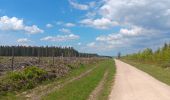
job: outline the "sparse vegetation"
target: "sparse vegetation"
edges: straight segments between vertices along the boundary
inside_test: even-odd
[[[108,69],[108,75],[106,76],[106,80],[105,80],[104,84],[103,88],[104,87],[101,92],[99,96],[98,95],[98,100],[108,100],[108,97],[111,91],[112,85],[113,87],[114,79],[113,81],[115,73],[116,72],[115,65],[114,61],[110,60],[110,62],[109,60],[106,66],[108,67],[107,71]]]
[[[0,79],[1,83],[0,84],[0,93],[1,95],[11,91],[15,92],[13,91],[16,91],[30,89],[34,87],[38,84],[41,83],[49,78],[48,75],[48,73],[44,70],[34,66],[30,67],[28,67],[21,71],[9,72],[4,76]]]
[[[101,80],[106,70],[108,70],[110,71],[107,77],[107,78],[106,82],[104,86],[107,86],[103,88],[100,94],[101,94],[100,97],[104,99],[101,100],[105,100],[108,96],[110,89],[110,88],[112,81],[115,70],[113,69],[115,69],[113,65],[113,60],[107,60],[102,62],[101,62],[97,64],[97,68],[91,72],[86,76],[81,78],[82,79],[76,80],[60,89],[55,91],[44,97],[44,100],[48,100],[46,99],[53,100],[59,99],[62,100],[83,100],[87,99],[90,94],[95,88]]]
[[[55,65],[46,64],[48,65],[45,67],[37,66],[39,67],[32,66],[28,66],[18,69],[14,71],[6,72],[6,74],[2,75],[0,79],[0,92],[1,94],[0,99],[7,99],[11,100],[20,98],[24,98],[26,97],[21,95],[19,96],[15,96],[25,91],[30,91],[34,88],[44,84],[45,85],[55,82],[59,83],[65,80],[65,82],[67,82],[69,78],[80,74],[84,71],[90,68],[90,65],[91,66],[103,61],[105,59],[97,58],[80,58],[78,59],[76,58],[68,60],[68,58],[63,58],[63,59],[56,62],[55,60]],[[53,85],[51,85],[51,88],[53,88]],[[48,61],[48,58],[44,58],[47,59]],[[22,58],[24,58],[23,56]],[[89,67],[87,67],[88,65]]]

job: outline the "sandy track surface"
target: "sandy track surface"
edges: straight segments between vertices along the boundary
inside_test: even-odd
[[[116,66],[117,69],[115,70],[117,71],[116,74],[115,83],[113,84],[113,88],[109,97],[109,100],[170,100],[170,86],[167,85],[157,80],[151,76],[144,72],[139,70],[136,68],[130,65],[125,63],[118,60],[115,60]]]

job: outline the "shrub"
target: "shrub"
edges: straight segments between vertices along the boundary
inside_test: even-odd
[[[168,63],[163,63],[161,66],[161,67],[166,68],[170,67],[170,63],[166,62]]]
[[[7,80],[8,78],[14,81],[16,81],[24,79],[24,77],[22,73],[20,72],[11,72],[7,73]]]
[[[29,79],[36,78],[37,78],[46,74],[48,73],[44,70],[34,66],[33,67],[29,67],[25,69],[24,69],[23,73],[25,77]]]
[[[76,68],[74,66],[69,64],[68,67],[72,69]]]
[[[1,79],[0,80],[1,84],[0,82],[0,94],[4,93],[4,91],[17,91],[23,89],[30,89],[34,87],[39,83],[48,79],[47,75],[48,77],[48,75],[47,71],[44,70],[34,66],[30,67],[28,67],[23,70],[19,72],[20,71],[11,72],[7,73],[6,76]]]

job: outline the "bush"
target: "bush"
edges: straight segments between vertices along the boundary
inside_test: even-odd
[[[72,69],[76,68],[74,66],[69,64],[68,67]]]
[[[35,78],[39,78],[39,77],[47,74],[48,73],[44,70],[37,67],[32,66],[34,67],[29,67],[25,69],[24,69],[23,73],[26,78],[30,79]]]
[[[6,75],[8,75],[7,78],[8,80],[8,78],[14,81],[16,81],[24,79],[24,75],[20,72],[10,72]]]
[[[44,70],[34,66],[30,67],[28,67],[23,70],[19,72],[20,71],[11,72],[7,73],[6,76],[1,79],[0,80],[1,84],[0,82],[0,94],[4,93],[5,90],[5,92],[10,91],[17,91],[23,89],[30,89],[34,87],[39,83],[48,79],[47,75],[48,77],[48,75],[47,71]]]
[[[80,63],[76,63],[71,65],[69,64],[68,66],[69,68],[74,69],[80,67],[84,67],[84,64]]]
[[[166,68],[170,67],[170,63],[166,62],[168,63],[163,63],[161,66],[161,67]]]

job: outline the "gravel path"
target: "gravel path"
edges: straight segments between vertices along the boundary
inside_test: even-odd
[[[157,80],[151,76],[144,72],[139,70],[136,68],[132,66],[118,60],[115,60],[117,70],[116,74],[115,83],[113,84],[113,88],[109,97],[109,100],[170,100],[170,86],[167,85]]]

